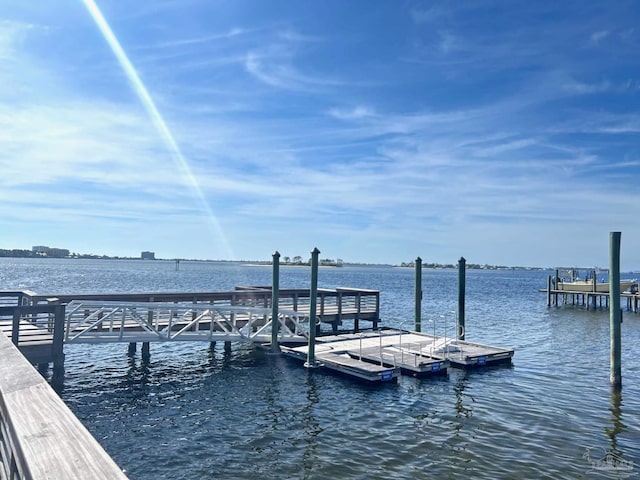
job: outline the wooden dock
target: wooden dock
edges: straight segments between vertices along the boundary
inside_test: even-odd
[[[514,353],[514,349],[497,347],[420,333],[391,329],[375,332],[365,332],[358,334],[345,334],[321,336],[316,339],[315,356],[319,366],[345,374],[350,375],[373,382],[379,382],[396,379],[398,372],[416,376],[445,375],[449,366],[467,368],[510,363]],[[282,348],[283,354],[299,360],[306,361],[309,349],[307,345]],[[337,360],[350,358],[348,366],[341,364]],[[384,378],[380,377],[384,368],[391,369]],[[372,371],[371,365],[377,366],[382,370]]]
[[[596,271],[591,271],[590,282],[584,282],[572,289],[572,282],[564,283],[560,281],[559,270],[556,270],[555,275],[548,276],[546,289],[540,289],[540,292],[547,294],[547,306],[571,305],[584,307],[588,310],[592,309],[603,308],[608,309],[610,302],[610,293],[608,287],[608,283],[597,283]],[[636,313],[640,313],[640,294],[638,290],[638,284],[637,280],[626,280],[625,285],[631,285],[626,292],[621,289],[620,294],[620,298],[626,302],[627,310]]]
[[[91,479],[125,479],[126,476],[36,370],[29,363],[10,340],[0,334],[0,479],[66,479],[70,480]]]
[[[273,340],[272,293],[269,287],[237,287],[234,291],[221,292],[94,294],[43,296],[28,292],[20,292],[18,306],[0,306],[0,330],[11,339],[32,363],[47,363],[55,359],[64,359],[62,343],[101,343],[128,342],[132,348],[138,342],[143,343],[143,351],[149,354],[149,342],[188,341],[244,341],[265,345]],[[359,332],[359,321],[369,321],[372,327],[379,323],[379,291],[336,287],[318,290],[315,314],[319,320],[314,333],[317,345],[316,359],[321,366],[372,382],[393,381],[401,373],[417,376],[444,375],[450,366],[465,368],[511,361],[513,350],[414,332],[373,329]],[[310,291],[302,289],[279,290],[278,317],[278,341],[289,356],[305,360],[308,352],[310,305]],[[352,333],[336,333],[344,320],[354,320]],[[331,332],[321,332],[322,323],[331,324]]]
[[[549,289],[540,289],[540,293],[547,293],[547,306],[552,306],[567,305],[583,307],[589,310],[594,310],[598,308],[608,309],[610,304],[610,293],[597,291],[589,292],[574,290],[560,289],[547,288]],[[640,294],[631,292],[621,292],[620,297],[626,305],[626,310],[635,313],[640,313]]]

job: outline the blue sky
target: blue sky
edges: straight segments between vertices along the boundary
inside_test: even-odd
[[[640,186],[640,7],[636,2],[400,1],[335,1],[95,0],[55,0],[44,2],[0,0],[0,196],[1,249],[49,245],[83,253],[136,256],[144,249],[164,258],[268,259],[273,252],[306,258],[316,245],[324,258],[341,258],[345,261],[399,263],[420,256],[427,262],[453,263],[462,255],[471,263],[541,266],[569,265],[608,266],[609,231],[622,231],[622,268],[640,269]],[[109,41],[97,20],[99,9],[122,50]]]

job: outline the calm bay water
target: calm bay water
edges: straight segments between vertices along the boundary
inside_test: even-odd
[[[632,473],[640,473],[640,315],[625,311],[623,326],[623,393],[613,394],[609,386],[609,312],[546,306],[546,296],[537,290],[546,286],[547,272],[511,271],[467,271],[467,340],[516,348],[513,365],[466,372],[453,369],[447,378],[420,380],[403,376],[397,384],[371,388],[334,375],[308,371],[292,360],[266,354],[244,344],[233,344],[229,353],[220,345],[212,352],[207,344],[151,344],[151,361],[126,357],[126,344],[106,346],[67,345],[63,399],[132,479],[263,478],[347,478],[351,479],[426,478],[620,478],[615,472],[593,471],[591,463],[612,452],[635,465]],[[29,289],[40,293],[174,291],[207,291],[232,289],[236,285],[270,285],[271,268],[202,262],[182,262],[177,272],[173,262],[149,261],[2,259],[0,263],[0,289]],[[414,270],[377,267],[320,268],[319,285],[380,289],[383,326],[412,328]],[[457,300],[457,271],[424,271],[423,330],[431,331],[433,318],[440,333],[444,329],[442,316],[448,319],[451,333]],[[307,268],[281,267],[281,288],[308,288],[310,273]]]

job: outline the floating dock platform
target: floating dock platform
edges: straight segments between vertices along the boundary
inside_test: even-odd
[[[315,357],[318,366],[372,382],[381,382],[395,380],[399,373],[421,377],[446,374],[449,367],[468,368],[508,363],[512,360],[514,349],[498,347],[420,333],[391,329],[374,332],[320,336],[316,338]],[[306,362],[309,349],[307,344],[300,346],[281,346],[282,351],[285,355]]]

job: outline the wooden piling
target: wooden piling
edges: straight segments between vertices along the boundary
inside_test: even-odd
[[[148,342],[143,342],[142,345],[141,355],[143,360],[149,360],[150,358],[150,343]]]
[[[610,232],[610,261],[609,274],[610,308],[610,380],[611,386],[615,389],[620,389],[622,385],[621,370],[621,320],[620,297],[620,250],[621,232]]]
[[[308,349],[307,362],[305,362],[305,367],[310,368],[315,368],[318,366],[315,358],[315,346],[317,307],[317,291],[318,269],[318,257],[320,252],[317,247],[312,250],[311,267],[310,305],[309,324],[309,334]]]
[[[271,350],[274,354],[280,351],[278,340],[279,320],[279,263],[280,255],[278,251],[275,251],[272,257],[272,267],[273,265],[272,274],[272,310],[271,341]]]
[[[63,304],[57,304],[54,309],[54,325],[52,350],[53,362],[53,370],[51,384],[56,388],[62,385],[64,380],[64,361],[65,357],[64,352],[64,337],[65,315],[66,306]]]
[[[422,259],[418,256],[415,261],[415,290],[414,294],[415,302],[415,313],[414,330],[417,332],[421,332],[421,322],[422,300]]]
[[[130,342],[128,345],[127,355],[130,356],[130,357],[135,355],[137,348],[137,346],[135,342]]]
[[[466,279],[466,261],[464,257],[461,257],[458,263],[458,293],[457,338],[460,340],[465,340],[465,301]]]

